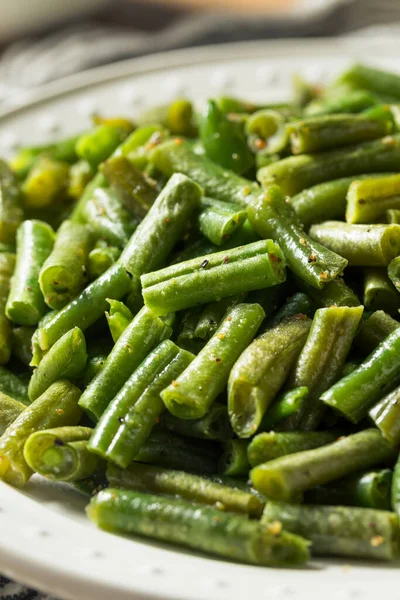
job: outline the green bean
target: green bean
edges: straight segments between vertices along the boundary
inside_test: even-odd
[[[398,517],[393,513],[388,511],[340,506],[296,505],[284,503],[269,502],[266,507],[262,519],[263,524],[279,522],[286,530],[299,535],[303,535],[311,540],[311,554],[316,555],[327,555],[374,559],[379,560],[392,560],[397,556],[399,543],[398,526]]]
[[[388,315],[382,310],[374,312],[367,320],[362,321],[358,332],[355,338],[355,343],[358,348],[365,351],[367,354],[371,352],[398,327],[400,326],[400,323]]]
[[[122,489],[128,489],[146,493],[152,493],[182,498],[194,502],[214,506],[222,510],[226,510],[233,513],[247,514],[251,517],[260,518],[263,511],[264,503],[256,496],[247,491],[237,489],[182,471],[161,468],[137,463],[133,463],[129,468],[123,470],[110,464],[107,471],[107,478],[111,487]]]
[[[349,375],[336,383],[321,396],[321,400],[327,405],[333,408],[352,422],[357,423],[367,415],[369,409],[400,383],[400,329],[396,329],[373,350],[360,366]]]
[[[88,256],[91,246],[91,233],[84,225],[66,220],[61,226],[57,233],[53,249],[40,270],[39,279],[40,287],[47,305],[54,309],[61,309],[80,293],[84,286]]]
[[[279,324],[279,323],[288,318],[301,314],[308,316],[312,316],[313,312],[313,305],[311,299],[305,294],[301,292],[297,292],[292,296],[288,297],[283,305],[267,323],[267,327],[269,328]]]
[[[298,413],[301,409],[303,403],[308,393],[308,389],[306,386],[302,386],[283,393],[267,410],[263,418],[259,427],[259,431],[271,431],[276,426],[280,426],[289,417]]]
[[[105,246],[107,247],[95,248],[89,252],[87,263],[88,278],[92,281],[99,277],[115,264],[119,258],[121,253],[121,249],[115,246]]]
[[[48,350],[60,337],[74,326],[78,326],[80,329],[85,330],[99,319],[107,308],[107,298],[119,299],[126,294],[130,286],[131,280],[124,267],[117,263],[107,271],[99,278],[93,282],[76,298],[59,311],[54,313],[52,317],[40,326],[38,334],[40,348],[44,351]]]
[[[101,171],[107,178],[113,188],[117,191],[124,205],[136,218],[141,219],[145,216],[155,201],[157,196],[157,192],[155,188],[143,174],[133,166],[127,158],[123,156],[114,156],[106,161],[101,167]]]
[[[400,292],[400,258],[397,256],[391,260],[388,266],[388,275],[393,284],[397,290],[398,291]]]
[[[393,460],[398,455],[377,429],[367,429],[360,432],[342,438],[332,443],[316,448],[277,458],[266,463],[256,466],[251,472],[251,479],[255,488],[272,499],[288,501],[301,493],[318,485],[322,485],[358,471]]]
[[[59,426],[76,424],[80,420],[81,412],[77,403],[80,392],[75,386],[66,381],[57,381],[48,390],[21,413],[19,417],[8,427],[0,439],[0,478],[14,486],[21,487],[25,485],[32,473],[23,456],[23,447],[28,437],[32,432]]]
[[[400,209],[390,209],[385,212],[386,219],[389,224],[400,224]]]
[[[193,335],[196,338],[204,339],[208,341],[216,331],[222,320],[227,310],[245,300],[246,294],[238,294],[238,295],[227,297],[215,302],[212,302],[204,306],[199,315],[197,323],[194,330]]]
[[[40,361],[48,350],[42,350],[39,343],[39,331],[46,323],[50,322],[58,311],[52,310],[47,313],[42,317],[33,333],[31,340],[31,344],[32,358],[29,366],[35,367],[39,365]]]
[[[268,526],[264,526],[243,516],[226,513],[214,508],[181,500],[128,491],[112,489],[100,492],[92,501],[87,509],[88,517],[102,528],[107,530],[141,535],[171,542],[228,558],[266,566],[285,566],[302,564],[308,559],[308,545],[304,539],[282,531],[278,534],[271,532]]]
[[[234,365],[230,373],[228,383],[228,408],[231,424],[237,436],[247,438],[254,434],[257,430],[266,411],[285,381],[304,344],[312,322],[302,315],[296,315],[276,325],[254,340],[243,352]]]
[[[364,288],[363,303],[366,310],[374,311],[380,309],[391,315],[396,315],[400,306],[400,295],[388,277],[385,269],[375,267],[371,267],[364,270]]]
[[[0,438],[8,427],[10,426],[23,411],[26,407],[23,403],[7,395],[0,391]]]
[[[102,369],[105,363],[107,358],[107,354],[100,354],[93,356],[89,356],[87,361],[85,370],[83,374],[82,383],[85,389],[94,378]]]
[[[400,98],[400,77],[396,74],[355,63],[339,77],[338,82],[340,84],[349,86],[353,88],[359,88],[379,94],[386,95],[389,90],[391,95],[397,98]]]
[[[11,334],[11,340],[12,354],[21,361],[24,365],[29,366],[32,360],[32,337],[35,331],[34,327],[21,326],[23,327],[17,327],[12,329]]]
[[[342,278],[336,278],[332,280],[322,289],[317,289],[307,284],[297,276],[295,279],[297,286],[311,298],[316,306],[322,307],[339,306],[359,306],[361,303],[354,291],[348,286],[346,284]]]
[[[27,405],[30,403],[28,393],[28,387],[26,383],[19,377],[4,367],[0,365],[0,392],[6,394],[24,404]]]
[[[0,242],[6,244],[14,244],[16,232],[23,219],[23,211],[21,207],[21,194],[15,177],[12,171],[4,161],[0,160]]]
[[[220,246],[235,233],[235,231],[241,227],[247,218],[247,214],[244,209],[235,204],[229,203],[207,198],[201,199],[202,210],[199,216],[199,228],[203,235],[211,241],[214,245]]]
[[[159,393],[176,378],[186,368],[193,358],[192,354],[179,348],[169,340],[165,340],[152,351],[121,388],[117,395],[113,398],[101,417],[89,442],[90,449],[125,469],[138,453],[140,449],[150,436],[153,427],[159,420],[164,410],[164,406]]]
[[[99,459],[87,450],[87,442],[92,432],[90,428],[78,426],[63,426],[35,432],[28,437],[24,447],[24,458],[30,468],[41,475],[50,479],[60,481],[77,481],[92,476],[98,467]]]
[[[180,310],[257,289],[261,289],[282,283],[285,279],[285,263],[280,247],[271,240],[265,240],[227,251],[219,252],[173,265],[141,277],[144,303],[158,314],[163,315]]]
[[[393,132],[394,125],[392,116],[389,106],[384,105],[372,108],[359,115],[352,115],[342,114],[318,116],[295,121],[288,125],[292,154],[299,154],[324,151],[380,138]]]
[[[250,148],[254,153],[263,156],[284,151],[288,147],[289,139],[289,133],[286,125],[287,119],[279,110],[261,109],[250,116],[246,121],[245,130],[248,137],[247,141]]]
[[[233,435],[229,420],[228,413],[226,406],[215,401],[211,406],[207,413],[201,418],[187,420],[179,419],[168,412],[164,413],[162,421],[167,430],[189,437],[202,439],[217,440],[223,442],[230,440]]]
[[[48,353],[44,356],[39,365],[34,371],[30,380],[28,390],[30,400],[32,401],[41,395],[55,382],[62,379],[75,382],[84,370],[87,358],[86,342],[83,333],[78,327],[75,327],[63,335],[51,348]]]
[[[219,453],[219,449],[212,443],[176,435],[169,432],[159,431],[153,430],[149,438],[140,449],[134,460],[140,462],[147,464],[155,464],[162,467],[180,470],[184,470],[188,472],[198,472],[202,474],[211,474],[216,472],[217,460]]]
[[[136,226],[136,222],[123,205],[118,194],[110,188],[96,187],[88,200],[82,210],[82,219],[92,230],[97,237],[105,240],[111,245],[117,246],[122,249],[126,245]]]
[[[110,156],[120,144],[123,138],[121,130],[113,125],[101,124],[90,131],[81,135],[76,142],[76,152],[79,158],[88,162],[93,169],[97,168],[99,164]]]
[[[348,190],[354,181],[361,182],[377,177],[376,175],[358,175],[321,183],[304,190],[292,197],[292,205],[298,217],[307,230],[313,224],[328,220],[343,219],[346,211],[347,197]],[[381,178],[389,176],[385,175]]]
[[[320,423],[326,406],[319,401],[321,394],[340,378],[343,366],[358,328],[363,312],[363,307],[333,307],[318,309],[315,314],[308,337],[301,351],[293,370],[289,383],[290,387],[308,386],[308,394],[303,403],[300,411],[289,420],[292,429],[309,430],[316,429]]]
[[[214,335],[193,361],[177,379],[160,394],[166,407],[174,416],[186,419],[194,419],[204,417],[213,402],[223,390],[228,380],[229,374],[236,360],[254,337],[264,317],[264,312],[258,304],[240,304],[230,309]]]
[[[182,98],[178,98],[169,104],[158,106],[148,109],[140,114],[138,118],[138,124],[141,126],[154,123],[160,123],[165,127],[170,130],[172,134],[190,136],[194,134],[195,130],[193,122],[193,108],[192,104],[189,100]]]
[[[318,486],[309,490],[305,495],[305,503],[316,504],[354,506],[384,510],[391,510],[391,503],[390,498],[392,479],[392,471],[388,469],[371,471],[364,471],[350,475],[346,477],[330,483],[324,486]]]
[[[361,174],[397,171],[400,159],[400,134],[386,137],[359,145],[321,153],[307,154],[285,158],[259,170],[256,176],[264,188],[272,184],[278,184],[284,193],[291,195],[297,194],[306,188],[331,180]]]
[[[11,356],[12,342],[12,327],[10,321],[6,318],[5,310],[10,287],[10,281],[14,270],[15,262],[15,255],[11,253],[4,253],[6,252],[0,254],[0,365],[7,364]]]
[[[400,415],[400,408],[398,405],[400,398],[400,387],[397,387],[382,399],[370,409],[368,414],[370,418],[375,424],[381,432],[384,437],[390,442],[393,447],[398,447],[400,443],[400,423],[399,419]]]
[[[47,156],[55,160],[72,164],[76,162],[77,158],[75,150],[76,141],[79,136],[74,136],[55,143],[33,147],[26,147],[21,149],[12,160],[11,165],[12,168],[19,180],[21,180],[25,178],[40,156]]]
[[[225,443],[223,447],[223,453],[220,458],[218,464],[218,472],[225,476],[247,476],[251,467],[249,461],[248,462],[247,450],[249,442],[245,439],[234,439]]]
[[[85,390],[80,399],[79,404],[94,420],[99,419],[111,401],[142,361],[156,345],[171,334],[171,328],[146,308],[143,308],[131,322],[119,338],[108,357],[102,369]]]
[[[367,109],[373,106],[377,103],[376,97],[371,93],[362,89],[358,90],[346,89],[341,88],[340,92],[333,95],[331,94],[319,99],[313,101],[306,107],[304,112],[306,116],[319,116],[338,113],[357,113]]]
[[[362,180],[354,180],[350,185],[348,189],[347,196],[346,221],[349,223],[374,223],[382,219],[387,210],[400,208],[400,175],[384,175]]]
[[[337,433],[329,431],[299,432],[271,432],[258,433],[250,442],[247,449],[248,458],[251,468],[278,458],[296,453],[321,447],[333,442],[337,437]]]
[[[400,253],[400,225],[384,225],[376,224],[372,225],[358,224],[354,225],[337,221],[328,221],[311,227],[309,233],[311,238],[347,259],[350,266],[385,266]]]
[[[106,316],[107,320],[114,343],[116,343],[122,334],[131,322],[133,318],[133,315],[129,308],[123,303],[117,300],[107,299],[107,301],[110,305],[109,312],[106,312]]]
[[[177,171],[183,173],[198,183],[203,189],[206,195],[220,200],[244,205],[248,203],[252,193],[259,194],[259,188],[257,184],[238,175],[213,162],[206,157],[195,154],[188,143],[181,140],[171,140],[161,144],[154,149],[150,159],[152,163],[165,175],[170,176]]]
[[[50,207],[58,203],[65,198],[68,186],[69,166],[67,163],[61,162],[49,157],[44,156],[38,158],[28,175],[22,186],[23,198],[23,204],[25,208],[34,209],[40,209]]]
[[[395,512],[399,517],[400,513],[400,483],[399,479],[400,475],[400,458],[398,458],[393,471],[393,476],[391,494],[391,501],[392,507]]]
[[[294,211],[277,186],[272,186],[248,207],[249,220],[257,232],[263,237],[271,237],[278,242],[286,259],[289,268],[299,277],[313,287],[320,288],[340,274],[347,265],[347,260],[310,239],[298,225],[297,218]]]
[[[139,225],[122,254],[120,260],[132,277],[132,293],[139,295],[140,289],[140,275],[160,267],[180,236],[183,228],[193,213],[198,207],[201,195],[201,190],[199,186],[182,174],[176,173],[171,178],[160,194],[144,219]]]
[[[72,165],[69,170],[69,183],[67,192],[67,196],[75,200],[79,200],[83,193],[87,184],[92,180],[94,176],[94,172],[90,165],[84,160],[80,160]]]
[[[12,321],[21,325],[36,325],[45,312],[45,304],[38,280],[40,269],[52,250],[54,239],[54,232],[48,224],[38,221],[27,220],[22,223],[17,233],[17,257],[15,270],[11,282],[11,287],[6,306],[6,315]]]

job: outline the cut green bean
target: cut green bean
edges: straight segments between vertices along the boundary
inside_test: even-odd
[[[16,420],[26,407],[23,403],[7,395],[0,391],[0,439],[3,434],[8,427]]]
[[[395,512],[399,517],[400,513],[400,458],[398,458],[393,471],[393,476],[391,494],[391,501],[392,507]]]
[[[400,295],[388,277],[385,269],[375,267],[371,267],[364,270],[364,289],[363,302],[365,309],[371,311],[382,310],[391,315],[397,315],[400,308]]]
[[[313,101],[305,108],[305,115],[310,116],[319,116],[338,113],[358,113],[375,105],[377,102],[376,96],[370,92],[362,89],[358,90],[354,90],[346,88],[344,91],[341,87],[341,91],[337,94],[328,94],[324,97]]]
[[[388,275],[393,284],[397,290],[398,291],[400,292],[400,257],[398,256],[397,256],[391,260],[388,266]]]
[[[25,208],[34,209],[40,209],[47,208],[59,203],[65,199],[68,185],[69,167],[67,163],[61,162],[45,156],[38,158],[28,175],[22,186],[23,198],[23,204]]]
[[[229,374],[236,360],[254,337],[264,317],[264,310],[258,304],[239,304],[228,311],[223,321],[214,335],[189,366],[173,383],[160,394],[167,408],[174,416],[186,419],[195,419],[203,417],[207,412],[213,402],[223,390],[228,380]]]
[[[110,244],[122,249],[128,242],[137,224],[133,217],[122,204],[119,195],[110,188],[96,187],[82,210],[82,221],[88,225],[96,237],[105,240]]]
[[[231,424],[236,435],[246,438],[252,436],[257,430],[266,411],[285,381],[304,344],[312,322],[304,315],[296,315],[269,329],[255,340],[243,351],[230,372],[228,384],[228,408]]]
[[[176,378],[190,363],[193,358],[192,354],[179,348],[169,340],[165,340],[153,350],[125,383],[106,409],[101,417],[91,438],[89,444],[90,450],[97,453],[125,469],[138,453],[140,449],[150,436],[151,432],[164,410],[164,405],[160,397],[160,392]]]
[[[400,209],[400,175],[386,175],[362,180],[354,180],[350,185],[347,194],[346,221],[349,223],[368,223],[383,222],[383,217],[388,209]]]
[[[247,451],[249,442],[245,439],[233,439],[223,445],[223,452],[218,463],[218,472],[223,475],[232,476],[248,476],[250,468],[250,464],[248,460]]]
[[[111,125],[103,124],[96,127],[90,131],[81,135],[76,142],[76,152],[79,158],[83,159],[90,164],[93,169],[97,168],[99,164],[111,155],[120,144],[122,140],[121,129]]]
[[[5,252],[0,254],[0,365],[7,364],[10,358],[12,349],[12,326],[6,315],[6,305],[9,294],[10,286],[10,282],[15,266],[15,254]]]
[[[322,485],[363,469],[393,461],[398,454],[376,429],[367,429],[357,433],[344,437],[330,444],[320,447],[280,457],[255,467],[251,472],[251,479],[255,488],[272,499],[288,501],[301,493],[318,485]]]
[[[105,246],[107,247],[95,248],[89,252],[87,263],[87,269],[89,280],[92,281],[104,274],[108,269],[116,263],[121,254],[121,249],[115,246]]]
[[[195,154],[188,143],[182,140],[172,140],[163,143],[156,147],[151,156],[151,162],[166,175],[170,176],[174,173],[179,172],[183,173],[198,183],[203,189],[207,196],[228,202],[233,202],[240,205],[247,204],[252,193],[259,194],[259,186],[255,183],[240,176],[216,164],[206,157]]]
[[[167,412],[163,416],[163,423],[168,430],[189,437],[202,439],[217,440],[223,442],[230,440],[233,436],[233,432],[229,420],[227,408],[225,405],[215,402],[211,406],[207,413],[201,419],[194,419],[186,420],[180,419]]]
[[[285,197],[277,186],[272,186],[248,207],[249,220],[256,231],[264,238],[271,237],[278,242],[286,259],[288,267],[299,277],[313,287],[321,288],[337,276],[341,274],[347,264],[347,260],[309,238],[299,226],[296,214]]]
[[[357,473],[322,486],[318,486],[305,493],[305,503],[316,504],[354,506],[384,510],[391,510],[391,497],[392,471],[389,469],[384,469]]]
[[[195,129],[193,121],[194,113],[192,103],[188,100],[184,98],[179,98],[168,104],[151,108],[145,111],[139,115],[138,120],[139,125],[144,125],[154,123],[160,123],[165,127],[170,130],[172,134],[190,136],[195,133]]]
[[[4,367],[0,365],[0,391],[21,402],[27,406],[30,402],[28,394],[28,387],[26,383],[19,377]]]
[[[263,156],[281,152],[287,149],[289,142],[289,132],[287,126],[287,120],[283,114],[277,110],[263,109],[252,114],[247,120],[245,126],[245,130],[248,137],[248,145],[254,153]]]
[[[123,266],[117,263],[107,271],[98,279],[93,282],[76,298],[59,311],[54,313],[39,329],[38,338],[40,344],[40,348],[44,351],[48,350],[61,336],[75,326],[85,330],[99,319],[108,307],[107,298],[120,299],[126,294],[130,287],[131,279]]]
[[[250,442],[247,449],[248,459],[251,466],[252,467],[271,461],[277,458],[327,445],[337,439],[337,433],[328,431],[306,432],[273,432],[257,434]]]
[[[318,289],[305,283],[305,281],[300,279],[300,277],[295,277],[295,281],[299,288],[309,296],[317,306],[327,308],[333,306],[359,306],[361,303],[354,291],[348,286],[346,284],[342,278],[336,278],[330,281],[326,286],[321,289]]]
[[[295,534],[306,536],[311,542],[311,554],[316,555],[342,556],[380,560],[392,560],[397,556],[399,548],[398,519],[394,513],[388,511],[340,506],[296,505],[285,503],[279,503],[269,502],[266,507],[262,519],[263,524],[279,522],[284,529]]]
[[[6,306],[6,315],[12,321],[21,325],[36,325],[45,312],[45,302],[39,286],[39,271],[52,250],[54,239],[54,233],[51,227],[44,222],[28,220],[23,222],[17,232],[17,257],[15,270],[11,282],[11,287]]]
[[[308,393],[308,388],[303,386],[284,392],[267,410],[263,418],[259,427],[259,431],[271,431],[274,427],[282,425],[288,417],[295,415],[300,411],[303,403]]]
[[[299,537],[285,532],[274,533],[266,526],[260,525],[258,521],[252,521],[243,516],[233,515],[208,506],[192,504],[187,501],[110,488],[101,492],[92,500],[87,510],[89,518],[102,528],[107,530],[141,535],[171,542],[228,558],[266,566],[281,566],[298,565],[304,563],[308,557],[308,546],[306,541]]]
[[[292,373],[290,381],[290,387],[308,386],[308,394],[303,403],[300,411],[290,419],[291,429],[310,430],[316,429],[319,425],[326,407],[320,401],[321,394],[339,379],[363,313],[363,306],[357,307],[335,307],[323,308],[316,311],[309,334]]]
[[[75,163],[77,159],[75,148],[76,142],[79,136],[74,136],[55,143],[33,147],[26,147],[21,149],[14,158],[11,163],[12,168],[20,180],[26,177],[40,156],[46,156],[58,161],[64,161],[71,164]]]
[[[297,194],[303,190],[317,184],[336,179],[361,174],[397,171],[400,159],[400,134],[396,134],[356,146],[315,154],[306,154],[285,158],[268,166],[264,167],[258,171],[257,177],[264,187],[274,184],[279,185],[284,193],[290,195]]]
[[[339,84],[370,91],[374,93],[386,95],[389,92],[393,97],[400,98],[400,79],[399,75],[382,70],[356,63],[343,73],[338,80]]]
[[[29,383],[28,391],[30,400],[33,401],[41,395],[55,382],[62,379],[75,382],[84,370],[87,358],[86,343],[85,338],[82,332],[78,327],[74,327],[57,341],[43,358],[38,366],[33,373]]]
[[[235,233],[235,231],[241,227],[247,218],[247,214],[245,210],[238,205],[207,198],[203,198],[201,202],[202,210],[199,216],[199,228],[203,235],[211,241],[214,245],[220,246]]]
[[[81,414],[78,404],[80,392],[74,385],[66,381],[57,381],[46,392],[23,411],[20,415],[6,430],[0,439],[0,478],[6,482],[17,487],[24,487],[33,472],[26,462],[23,453],[24,445],[31,432],[66,425],[74,425],[79,421]]]
[[[381,432],[384,437],[391,443],[393,447],[398,447],[400,444],[400,406],[399,402],[400,398],[400,388],[398,387],[384,397],[375,405],[369,410],[369,416]]]
[[[83,193],[87,184],[92,180],[94,176],[94,172],[90,165],[86,161],[80,160],[71,166],[69,172],[69,181],[68,188],[67,192],[68,196],[75,200],[79,200]]]
[[[24,447],[24,458],[30,468],[41,475],[57,481],[77,481],[92,476],[96,471],[100,460],[87,450],[87,442],[92,432],[90,428],[78,426],[64,426],[42,431],[37,431],[29,436]]]
[[[362,321],[358,332],[355,338],[355,343],[358,348],[365,351],[368,355],[371,352],[396,329],[400,326],[400,323],[391,317],[382,310],[374,312],[367,320]]]
[[[41,268],[39,278],[40,287],[47,305],[54,309],[61,309],[80,293],[84,286],[88,256],[91,246],[91,232],[83,225],[68,220],[63,222],[57,233],[55,243],[52,251]]]
[[[234,296],[228,297],[215,302],[210,303],[206,305],[199,315],[198,320],[193,333],[193,337],[202,339],[209,340],[215,332],[220,324],[227,310],[245,300],[246,294],[239,294]]]
[[[227,251],[218,252],[167,267],[161,270],[150,273],[141,277],[144,303],[158,314],[162,315],[241,293],[273,286],[283,282],[286,276],[285,271],[285,262],[280,247],[271,240],[265,240]]]
[[[345,258],[351,266],[387,266],[391,260],[400,254],[400,226],[395,224],[391,225],[377,224],[372,225],[358,224],[354,225],[337,221],[328,221],[323,223],[311,226],[309,233],[310,237]]]
[[[116,343],[122,334],[126,329],[133,319],[133,315],[129,308],[123,303],[117,300],[107,299],[110,305],[110,308],[106,315],[107,320],[114,343]]]
[[[321,396],[321,400],[327,405],[342,414],[352,422],[357,423],[367,415],[369,409],[400,383],[400,329],[396,329],[378,345],[362,364],[350,374],[336,383]]]
[[[143,308],[131,322],[119,338],[102,369],[85,390],[80,399],[79,404],[94,420],[99,419],[111,401],[142,361],[156,345],[171,334],[171,328],[155,315],[147,308]]]
[[[129,468],[123,470],[110,464],[107,471],[107,478],[111,487],[123,489],[128,489],[146,493],[152,493],[182,498],[197,503],[210,505],[234,513],[247,514],[251,517],[260,518],[265,504],[256,496],[249,492],[237,489],[182,471],[173,470],[137,463],[133,463]]]
[[[12,171],[4,161],[0,160],[0,242],[6,244],[13,244],[15,240],[16,232],[23,219],[23,211],[21,207],[21,195],[17,181]]]

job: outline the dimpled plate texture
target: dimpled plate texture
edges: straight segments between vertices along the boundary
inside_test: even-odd
[[[228,562],[138,538],[131,539],[99,531],[84,515],[85,498],[64,485],[51,483],[35,476],[23,492],[0,483],[0,572],[59,597],[71,600],[117,600],[155,598],[175,600],[241,600],[254,597],[261,600],[375,600],[398,589],[399,566],[332,559],[313,561],[310,567],[302,569],[269,569]],[[181,95],[200,101],[217,94],[233,94],[251,100],[275,101],[289,96],[291,77],[297,72],[315,81],[326,81],[354,59],[399,70],[398,60],[393,51],[393,40],[365,39],[294,40],[218,46],[180,51],[124,62],[78,75],[49,86],[36,97],[15,99],[15,107],[0,115],[0,155],[9,156],[21,145],[42,143],[83,130],[90,125],[90,115],[97,111],[107,115],[134,115],[147,106],[159,104]]]

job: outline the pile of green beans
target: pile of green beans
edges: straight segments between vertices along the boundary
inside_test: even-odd
[[[355,64],[325,89],[297,78],[292,103],[268,105],[225,96],[210,99],[200,108],[184,97],[150,110],[134,119],[95,116],[93,125],[77,136],[55,143],[21,149],[9,164],[0,159],[0,480],[22,489],[34,474],[68,484],[91,496],[87,516],[102,529],[166,541],[229,559],[262,566],[295,566],[305,564],[311,554],[390,561],[400,556],[400,75]]]

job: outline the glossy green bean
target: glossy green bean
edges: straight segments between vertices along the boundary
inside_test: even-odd
[[[347,194],[346,219],[347,223],[368,223],[383,222],[383,218],[387,210],[400,208],[400,175],[383,175],[361,180],[355,180],[350,184]]]
[[[256,176],[264,188],[272,184],[276,184],[280,186],[285,194],[294,195],[311,186],[336,179],[361,174],[397,171],[400,158],[400,134],[396,134],[356,146],[352,146],[342,149],[313,154],[306,154],[285,158],[259,170]]]
[[[272,186],[248,207],[249,220],[256,231],[263,237],[271,237],[278,242],[286,259],[288,267],[299,277],[313,287],[321,288],[334,278],[341,274],[347,263],[345,259],[309,238],[299,226],[295,212],[280,190],[277,186]]]
[[[128,291],[131,283],[131,279],[124,267],[120,264],[116,263],[98,279],[93,282],[76,298],[59,311],[54,313],[47,321],[40,326],[38,333],[38,339],[41,349],[46,352],[60,337],[74,326],[78,326],[80,329],[85,330],[99,319],[107,308],[107,298],[121,299]]]
[[[289,416],[295,415],[300,411],[303,403],[308,393],[308,388],[304,386],[284,392],[267,410],[263,418],[259,427],[259,431],[270,431],[277,426],[281,426]]]
[[[202,210],[199,216],[199,228],[202,234],[214,244],[220,246],[235,233],[235,231],[241,227],[247,218],[247,214],[244,209],[235,204],[215,200],[207,198],[201,199]]]
[[[250,148],[257,156],[271,156],[271,154],[285,151],[289,145],[289,131],[287,125],[287,118],[279,110],[267,109],[262,109],[252,114],[246,121],[245,126],[245,130],[248,137],[247,140]]]
[[[105,246],[107,247],[95,248],[89,252],[87,260],[87,269],[89,280],[93,281],[102,275],[113,265],[117,262],[121,254],[121,249],[115,246]]]
[[[12,321],[21,325],[36,325],[45,312],[46,308],[44,298],[39,286],[39,271],[52,250],[54,239],[54,232],[48,224],[38,221],[27,220],[22,223],[17,233],[17,257],[15,270],[11,282],[11,287],[6,306],[6,315]]]
[[[32,472],[23,455],[23,447],[30,434],[35,431],[66,425],[74,425],[79,421],[81,413],[77,402],[80,395],[78,388],[66,381],[57,381],[48,390],[21,413],[19,417],[8,427],[0,439],[0,478],[6,482],[17,487],[23,487],[31,476]]]
[[[368,414],[370,418],[375,424],[381,432],[384,437],[390,442],[393,447],[398,447],[400,444],[400,407],[399,403],[400,397],[400,388],[397,387],[382,399],[369,410]]]
[[[284,383],[304,344],[312,322],[303,315],[296,315],[276,325],[254,340],[243,352],[235,363],[230,373],[228,383],[228,409],[233,431],[240,437],[246,438],[252,436],[257,430],[266,411]]]
[[[228,380],[229,374],[236,360],[254,337],[264,317],[264,310],[258,304],[240,304],[230,309],[214,335],[193,361],[185,370],[171,385],[161,392],[161,396],[168,410],[175,416],[186,419],[194,419],[203,417],[207,412],[214,401],[223,390]]]
[[[395,224],[391,225],[384,225],[376,224],[372,225],[358,224],[354,225],[337,221],[328,221],[311,227],[309,233],[310,237],[347,259],[350,266],[387,266],[393,258],[400,254],[400,226]]]
[[[400,329],[396,329],[375,348],[359,367],[346,377],[339,381],[321,395],[321,399],[324,403],[340,413],[353,422],[357,423],[367,415],[369,409],[400,383]]]
[[[93,129],[81,135],[76,142],[76,152],[79,158],[89,163],[93,169],[97,168],[99,164],[110,156],[120,144],[123,138],[120,128],[107,124],[101,124]]]
[[[363,469],[393,461],[397,454],[377,429],[367,429],[340,439],[332,443],[312,449],[277,458],[254,468],[251,472],[251,479],[255,488],[272,499],[288,501],[301,493],[318,485],[322,485]]]
[[[80,406],[95,420],[99,419],[111,401],[147,355],[156,345],[171,334],[171,328],[155,315],[147,308],[143,308],[131,322],[119,338],[108,357],[102,369],[83,392],[79,402]]]

